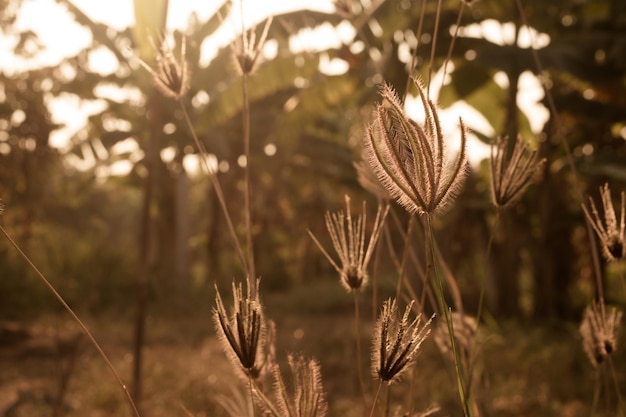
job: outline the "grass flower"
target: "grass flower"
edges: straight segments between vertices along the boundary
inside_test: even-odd
[[[469,356],[474,345],[474,341],[478,329],[478,325],[476,321],[473,317],[457,312],[453,312],[451,316],[454,332],[454,336],[457,347],[461,348],[465,355]],[[448,328],[446,322],[441,322],[434,328],[433,337],[440,351],[444,354],[452,356],[453,352]]]
[[[273,18],[271,15],[267,20],[260,36],[257,42],[256,26],[254,26],[249,29],[244,29],[242,26],[242,34],[235,39],[233,51],[237,65],[236,66],[241,75],[248,75],[253,73],[256,68],[260,54],[264,46]]]
[[[595,301],[589,306],[585,310],[582,322],[579,329],[583,340],[583,347],[591,363],[596,367],[601,364],[608,355],[615,351],[616,347],[616,334],[622,318],[622,313],[613,307],[608,313],[602,304],[598,305]]]
[[[384,303],[382,312],[376,324],[372,350],[372,371],[375,377],[389,384],[399,379],[404,371],[415,361],[421,344],[430,333],[430,325],[432,318],[422,325],[421,314],[410,321],[412,302],[407,306],[402,317],[398,320],[398,311],[395,299],[389,299]]]
[[[267,328],[265,323],[261,305],[257,297],[251,297],[249,286],[245,298],[241,284],[237,285],[233,284],[232,288],[233,294],[233,307],[229,315],[226,310],[218,290],[216,296],[216,306],[213,311],[215,326],[224,351],[235,367],[242,370],[246,378],[257,379],[269,363],[269,355],[265,355],[264,350],[268,336]],[[258,295],[258,279],[257,281],[257,291]]]
[[[289,355],[288,361],[292,376],[292,389],[287,388],[278,365],[274,366],[274,375],[275,381],[274,388],[276,400],[275,405],[257,391],[261,400],[261,404],[268,412],[276,417],[325,417],[327,413],[327,404],[323,388],[319,363],[313,359],[307,359],[301,356],[293,356]]]
[[[160,40],[160,45],[157,46],[152,39],[153,46],[156,52],[156,68],[152,68],[142,60],[139,60],[140,64],[152,75],[153,81],[158,90],[165,96],[178,100],[188,92],[189,88],[190,73],[186,59],[186,40],[183,35],[180,50],[180,56],[176,58],[172,49],[163,36]]]
[[[388,211],[388,207],[384,211],[379,207],[367,247],[365,243],[366,239],[366,222],[365,201],[363,205],[363,214],[353,220],[350,209],[350,199],[346,194],[346,212],[326,213],[325,217],[326,225],[334,247],[339,257],[339,264],[334,260],[309,230],[309,234],[328,260],[340,275],[340,280],[343,286],[349,291],[356,291],[362,288],[368,281],[367,267],[371,258],[376,243],[380,235],[381,227]]]
[[[414,79],[425,114],[425,122],[420,125],[408,117],[395,91],[387,84],[381,87],[382,102],[374,110],[374,122],[368,127],[364,147],[364,155],[381,183],[387,190],[389,194],[411,213],[428,214],[442,214],[454,199],[466,177],[468,164],[466,156],[466,131],[463,121],[459,119],[461,127],[461,143],[460,152],[455,161],[449,159],[446,150],[446,141],[440,123],[437,106],[427,98],[424,90],[418,81]]]
[[[493,204],[498,208],[508,208],[515,204],[521,197],[528,186],[530,185],[545,162],[545,159],[538,160],[537,150],[531,151],[524,142],[522,138],[518,136],[511,152],[507,149],[511,146],[509,137],[499,137],[494,145],[492,143],[491,150],[490,166],[491,170],[491,199]]]
[[[582,207],[589,222],[597,234],[601,244],[604,257],[609,261],[613,261],[621,259],[626,255],[626,246],[624,238],[625,226],[625,199],[624,192],[621,193],[621,209],[619,227],[618,225],[614,207],[611,197],[611,192],[607,183],[599,189],[604,211],[604,222],[601,218],[593,200],[589,198],[591,212],[584,204]]]

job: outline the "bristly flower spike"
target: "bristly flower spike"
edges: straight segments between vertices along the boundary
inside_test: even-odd
[[[419,93],[425,114],[425,121],[421,126],[410,118],[403,109],[403,105],[392,87],[386,84],[381,87],[382,102],[374,110],[374,122],[368,127],[364,144],[364,156],[389,194],[411,213],[439,215],[443,213],[451,204],[462,185],[467,174],[466,139],[467,133],[463,121],[459,118],[461,134],[460,152],[455,161],[450,161],[447,154],[444,134],[441,127],[437,106],[428,98],[424,89],[418,80],[413,79]]]
[[[622,259],[626,256],[625,227],[625,195],[623,191],[621,194],[621,209],[619,227],[618,225],[615,211],[612,200],[609,186],[606,182],[603,187],[600,187],[600,194],[604,211],[604,222],[601,218],[593,200],[589,198],[591,213],[584,204],[582,207],[589,222],[597,234],[601,244],[604,257],[609,261],[613,261]]]
[[[398,316],[398,311],[395,299],[389,299],[384,303],[382,312],[376,324],[372,348],[372,374],[388,385],[398,380],[406,369],[415,361],[421,344],[429,334],[432,318],[423,324],[420,315],[410,321],[410,314],[413,305],[413,301],[407,306],[403,315],[399,321]]]
[[[267,331],[261,305],[257,297],[251,297],[249,287],[245,298],[242,289],[242,284],[232,285],[233,297],[233,307],[229,316],[220,295],[216,288],[216,305],[213,311],[214,321],[218,336],[224,351],[235,367],[241,370],[246,378],[258,378],[267,366],[268,359],[264,354],[264,349],[267,337]],[[258,295],[258,279],[256,283]]]
[[[491,156],[490,160],[491,176],[491,200],[495,207],[500,208],[507,208],[513,206],[521,197],[526,189],[537,175],[545,162],[545,159],[539,160],[536,149],[531,151],[520,136],[517,137],[511,153],[509,155],[510,138],[506,136],[504,137],[499,137],[495,143],[491,145]]]
[[[339,264],[332,258],[313,234],[309,231],[310,236],[331,264],[340,275],[340,282],[349,291],[357,291],[367,284],[368,280],[367,268],[390,206],[383,208],[379,206],[370,237],[366,248],[366,219],[365,202],[363,202],[362,214],[355,219],[352,218],[350,207],[350,199],[346,194],[346,212],[326,213],[325,217],[327,229],[331,238],[334,248],[339,258]]]
[[[157,46],[151,37],[152,46],[156,52],[156,68],[152,68],[140,58],[139,63],[152,75],[154,84],[161,93],[166,96],[177,100],[184,96],[188,91],[190,86],[189,84],[190,74],[186,58],[186,38],[182,35],[180,54],[179,59],[175,57],[172,49],[169,45],[164,36],[160,36],[160,44]]]
[[[243,28],[240,36],[236,37],[233,50],[234,56],[237,64],[236,67],[241,74],[246,75],[253,73],[257,65],[259,56],[264,46],[273,18],[271,15],[267,20],[258,41],[256,37],[256,25],[247,30]]]
[[[323,388],[319,363],[314,359],[307,359],[301,356],[295,356],[289,355],[288,361],[292,376],[292,389],[287,388],[278,365],[274,365],[274,377],[275,381],[274,388],[276,403],[276,407],[265,397],[257,391],[261,404],[268,412],[276,417],[325,417],[327,413],[327,404]]]
[[[622,317],[622,313],[614,308],[607,312],[604,305],[594,302],[585,309],[583,320],[579,328],[583,341],[583,347],[591,363],[596,367],[600,365],[608,355],[615,351],[616,347],[616,336]]]

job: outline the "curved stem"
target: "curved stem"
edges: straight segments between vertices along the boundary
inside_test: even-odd
[[[87,327],[71,308],[60,294],[43,274],[35,265],[31,260],[21,249],[4,228],[0,224],[0,230],[19,254],[36,274],[69,314],[77,324],[101,357],[113,375],[116,381],[123,391],[131,410],[132,414],[136,417],[141,417],[134,401],[129,391],[119,375],[108,357]]]
[[[446,58],[444,62],[443,73],[441,85],[439,92],[440,93],[444,86],[445,81],[447,72],[447,68],[450,60],[456,39],[458,36],[462,15],[465,7],[465,5],[462,1],[457,18],[455,26],[455,31],[450,44]]]

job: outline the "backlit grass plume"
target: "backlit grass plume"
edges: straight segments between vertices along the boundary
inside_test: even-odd
[[[269,357],[264,351],[268,337],[268,333],[261,306],[257,297],[252,297],[248,287],[246,296],[244,296],[241,283],[236,286],[234,282],[232,286],[233,296],[233,307],[228,315],[218,290],[216,296],[216,305],[213,314],[218,337],[226,354],[236,368],[240,369],[247,378],[257,379],[268,364]],[[258,294],[258,281],[256,294]]]
[[[327,413],[327,404],[323,387],[319,363],[313,359],[307,359],[302,356],[295,356],[289,355],[288,361],[292,376],[291,381],[292,385],[289,389],[283,377],[278,365],[274,365],[274,382],[275,402],[268,400],[260,391],[256,392],[260,399],[262,407],[271,415],[275,417],[325,417]]]
[[[589,197],[591,212],[584,204],[582,207],[589,222],[597,234],[602,248],[602,252],[605,258],[609,261],[613,261],[621,259],[626,255],[626,247],[624,235],[625,229],[625,196],[623,191],[621,194],[621,204],[620,221],[618,225],[609,187],[607,184],[600,188],[600,194],[604,211],[604,222],[600,215],[593,200]]]
[[[600,365],[608,355],[615,351],[616,347],[616,336],[622,317],[622,313],[613,307],[609,312],[604,305],[594,302],[585,309],[583,320],[579,329],[583,339],[583,347],[591,363],[595,366]]]
[[[380,181],[394,199],[412,213],[437,215],[443,213],[453,200],[460,189],[467,174],[466,141],[466,131],[463,121],[459,119],[461,128],[460,151],[455,160],[450,160],[446,151],[446,138],[441,127],[437,106],[427,98],[425,91],[418,81],[414,79],[425,114],[425,121],[421,125],[410,119],[404,110],[403,104],[391,86],[384,84],[380,92],[383,101],[374,110],[374,122],[368,127],[364,147],[364,156]]]
[[[184,36],[182,38],[179,58],[175,57],[172,49],[164,37],[160,37],[160,44],[157,46],[152,39],[151,41],[156,52],[156,67],[152,68],[142,60],[139,60],[140,64],[152,75],[153,81],[158,90],[165,96],[178,100],[188,92],[189,88],[190,73],[186,59],[186,40]]]
[[[375,377],[389,384],[398,380],[406,369],[415,361],[421,344],[430,333],[430,325],[432,318],[423,324],[420,315],[411,320],[410,315],[413,301],[407,306],[403,315],[399,319],[396,301],[392,299],[388,299],[383,306],[382,312],[376,324],[372,348],[372,372]]]
[[[362,288],[368,281],[367,267],[371,258],[376,243],[380,235],[381,228],[388,211],[388,207],[383,209],[379,206],[370,237],[366,247],[366,219],[365,202],[363,202],[363,213],[354,220],[350,209],[350,199],[346,194],[346,212],[326,213],[325,217],[326,225],[334,247],[339,257],[339,264],[332,258],[313,234],[309,230],[309,234],[331,264],[340,275],[340,280],[343,286],[349,291],[356,291]]]
[[[505,208],[510,207],[520,199],[527,187],[531,184],[546,160],[544,159],[539,160],[538,155],[536,150],[530,150],[521,137],[518,136],[514,144],[511,152],[509,152],[510,142],[510,138],[506,136],[497,138],[496,143],[491,145],[491,156],[490,160],[491,176],[491,199],[493,204],[498,208]]]

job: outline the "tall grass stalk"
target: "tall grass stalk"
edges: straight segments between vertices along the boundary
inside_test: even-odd
[[[36,266],[28,256],[12,238],[4,228],[0,224],[0,230],[5,237],[27,264],[41,280],[48,289],[59,302],[77,324],[87,338],[103,360],[113,375],[115,380],[122,390],[129,406],[134,417],[141,417],[135,402],[126,385],[123,381],[110,360],[91,332],[52,284]]]
[[[426,239],[430,248],[430,261],[432,262],[434,279],[435,292],[439,307],[445,319],[450,339],[455,366],[459,396],[465,417],[471,417],[472,413],[470,412],[469,401],[466,386],[465,372],[456,342],[450,309],[445,299],[445,294],[443,281],[438,266],[437,258],[435,250],[435,241],[432,226],[431,216],[428,212],[425,216],[426,230]]]

